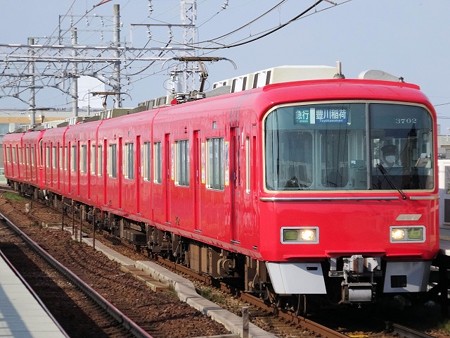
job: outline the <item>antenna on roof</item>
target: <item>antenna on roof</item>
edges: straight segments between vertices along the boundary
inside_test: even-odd
[[[342,66],[340,61],[336,61],[336,64],[337,72],[334,76],[334,78],[339,79],[344,79],[345,77],[342,73]]]

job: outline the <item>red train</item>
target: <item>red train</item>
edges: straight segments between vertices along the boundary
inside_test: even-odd
[[[4,138],[5,173],[9,183],[24,193],[46,197],[57,205],[65,198],[85,207],[112,233],[149,250],[183,262],[195,270],[218,277],[235,278],[249,291],[288,304],[298,304],[303,311],[307,295],[328,295],[333,301],[350,303],[371,302],[383,294],[416,293],[426,291],[430,265],[439,250],[436,112],[418,86],[401,81],[366,79],[383,73],[367,72],[365,78],[345,79],[332,67],[279,67],[217,83],[214,90],[228,93],[179,104],[170,104],[123,116],[49,129],[7,134]]]

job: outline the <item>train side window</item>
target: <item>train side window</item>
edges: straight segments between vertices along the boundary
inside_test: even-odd
[[[109,147],[107,162],[108,164],[108,176],[112,178],[116,178],[117,176],[117,145],[115,144],[110,144]]]
[[[158,142],[154,143],[154,183],[161,183],[162,181],[162,161],[161,146],[161,142]]]
[[[103,174],[103,149],[102,145],[98,145],[97,149],[97,153],[98,161],[97,159],[98,165],[98,174],[97,174],[100,178]]]
[[[175,184],[183,186],[189,186],[189,140],[182,140],[180,141],[176,141],[176,177]]]
[[[123,171],[124,177],[127,179],[134,179],[134,144],[132,143],[126,143],[124,146],[124,151],[125,157],[124,155]]]
[[[142,156],[143,162],[142,160],[143,177],[144,181],[150,181],[151,171],[151,143],[149,142],[144,142],[144,145],[142,151],[143,152]]]
[[[64,171],[67,171],[69,166],[69,159],[68,148],[66,145],[64,148],[63,154],[64,152],[64,163],[63,167]]]
[[[80,168],[82,173],[86,173],[87,171],[87,145],[82,145],[81,147],[80,164],[81,168]]]
[[[246,170],[246,174],[245,189],[246,193],[250,193],[250,189],[251,185],[250,184],[251,177],[250,173],[251,167],[250,159],[251,161],[250,146],[250,138],[248,137],[246,137],[245,144],[245,158],[246,158],[245,162]]]
[[[72,145],[71,148],[71,170],[72,172],[76,172],[77,166],[77,156],[76,145]]]
[[[62,167],[63,168],[60,168],[64,170],[63,165],[63,152],[64,148],[60,145],[59,146],[59,163]]]
[[[57,169],[58,165],[57,167],[57,147],[55,146],[53,146],[52,151],[52,167],[53,169]]]
[[[35,165],[35,154],[36,148],[37,147],[33,146],[31,157],[31,161],[33,166]]]
[[[91,175],[95,175],[97,167],[97,158],[96,149],[96,145],[91,145],[91,149],[90,164],[90,171]]]
[[[45,150],[46,161],[45,162],[46,168],[50,168],[50,146],[46,146],[45,148],[46,152]]]
[[[222,190],[224,189],[224,166],[225,168],[224,159],[224,145],[223,138],[214,138],[207,140],[207,182],[206,186],[211,189]]]
[[[23,147],[19,146],[19,164],[23,164],[23,157],[22,148]]]

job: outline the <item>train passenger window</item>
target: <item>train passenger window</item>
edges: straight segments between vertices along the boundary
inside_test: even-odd
[[[80,170],[82,174],[87,173],[87,145],[81,145],[80,165]]]
[[[116,178],[117,176],[117,145],[115,144],[110,144],[109,146],[107,164],[108,162],[108,169],[107,167],[108,172],[108,176],[112,178]]]
[[[103,176],[103,149],[102,145],[98,145],[97,150],[97,155],[98,161],[97,159],[98,167],[98,171],[97,175],[100,177]]]
[[[250,173],[251,169],[251,163],[250,158],[251,160],[250,147],[250,138],[248,137],[246,137],[245,144],[245,158],[246,158],[245,162],[246,172],[245,176],[246,178],[245,185],[245,189],[248,194],[250,191],[250,186],[251,188],[250,181],[251,177]]]
[[[57,169],[58,168],[57,161],[57,148],[58,147],[54,146],[52,148],[52,167],[53,169]]]
[[[162,183],[162,159],[161,146],[161,142],[158,142],[154,143],[154,170],[154,183]]]
[[[51,168],[50,165],[50,146],[46,146],[45,148],[46,152],[45,154],[46,158],[45,164],[46,168]]]
[[[91,175],[95,175],[96,172],[97,162],[96,145],[91,145],[91,149],[90,164],[90,171]]]
[[[19,146],[18,149],[19,160],[19,164],[23,164],[22,148]]]
[[[189,186],[189,141],[187,140],[176,141],[176,160],[175,171],[176,169],[175,176],[175,184],[183,186]]]
[[[134,144],[132,143],[126,143],[124,146],[124,152],[123,171],[124,177],[128,179],[134,179]]]
[[[60,168],[63,170],[64,170],[63,165],[63,152],[64,148],[63,147],[59,145],[59,165],[63,166]],[[30,159],[32,158],[31,156]]]
[[[71,170],[72,172],[76,172],[77,170],[77,149],[76,145],[72,145],[71,148]]]
[[[206,186],[211,189],[223,190],[225,181],[224,176],[224,169],[225,165],[224,160],[224,142],[223,138],[213,138],[207,140],[207,161],[206,165],[207,171],[207,179]]]
[[[64,162],[63,167],[64,171],[67,171],[69,167],[69,159],[68,148],[66,145],[64,148]]]
[[[150,181],[151,173],[151,143],[149,142],[144,142],[142,150],[142,154],[141,159],[142,157],[142,167],[143,177],[144,181]]]

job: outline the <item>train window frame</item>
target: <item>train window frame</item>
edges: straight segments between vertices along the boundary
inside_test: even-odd
[[[117,178],[117,144],[113,143],[112,143],[108,146],[107,167],[107,171],[108,177],[113,178]]]
[[[123,168],[123,175],[125,179],[133,180],[134,178],[134,168],[135,164],[134,153],[134,143],[132,142],[128,142],[124,144],[123,148],[124,152],[124,156],[122,170]]]
[[[206,140],[207,145],[206,146],[207,151],[206,162],[206,185],[207,189],[223,191],[225,188],[225,156],[224,152],[225,146],[225,142],[223,137],[213,137]]]
[[[180,186],[189,186],[190,180],[190,165],[189,152],[190,154],[189,145],[189,140],[176,140],[175,143],[175,185]]]
[[[162,145],[161,141],[158,141],[153,143],[153,166],[154,178],[153,182],[157,184],[161,184],[162,182]]]
[[[146,140],[143,144],[142,150],[142,156],[141,154],[142,161],[141,165],[143,174],[143,180],[147,182],[151,182],[151,152],[152,148],[151,146],[151,142],[147,141]]]

